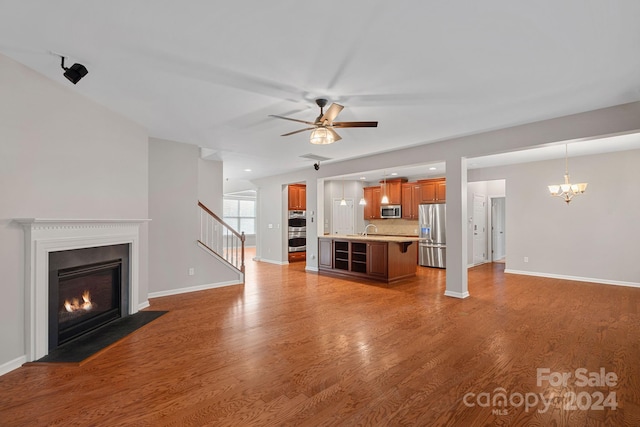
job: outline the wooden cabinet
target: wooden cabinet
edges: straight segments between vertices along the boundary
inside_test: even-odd
[[[329,268],[333,268],[333,264],[332,260],[333,260],[332,254],[333,250],[333,241],[330,239],[319,239],[318,250],[318,257],[319,267]]]
[[[368,220],[373,219],[380,219],[380,211],[381,189],[378,185],[377,187],[364,187],[364,196],[366,203],[364,210],[364,219]]]
[[[446,180],[442,180],[436,183],[436,200],[439,204],[440,203],[446,202]]]
[[[348,241],[333,241],[333,268],[337,270],[342,270],[349,271],[349,256],[350,250]]]
[[[387,252],[388,244],[383,242],[367,242],[367,269],[366,271],[369,276],[377,276],[383,278],[387,278]]]
[[[420,203],[433,203],[435,200],[435,182],[424,181],[419,183],[420,187]]]
[[[364,212],[364,218],[365,220],[370,219],[372,219],[373,209],[372,202],[373,204],[373,187],[366,187],[364,188],[363,189],[363,196],[365,201],[365,205],[363,210]]]
[[[288,187],[288,210],[306,210],[306,185],[302,184],[290,184]]]
[[[446,200],[446,183],[445,179],[441,178],[440,179],[422,180],[418,181],[420,188],[420,203],[444,203]]]
[[[368,273],[368,267],[369,263],[368,256],[367,243],[361,242],[351,242],[350,259],[350,271],[358,273]]]
[[[306,259],[306,252],[302,251],[298,252],[290,252],[288,255],[288,261],[290,262],[305,261]]]
[[[400,205],[402,202],[402,184],[408,180],[401,178],[395,178],[393,179],[389,179],[380,181],[381,187],[381,197],[386,194],[389,200],[389,205]]]
[[[357,277],[390,283],[409,277],[415,276],[417,265],[417,241],[372,241],[365,238],[331,237],[318,237],[319,259],[318,270],[322,273],[342,277]]]
[[[402,219],[418,220],[419,215],[419,204],[426,203],[446,203],[446,182],[444,178],[429,179],[410,182],[403,178],[399,178],[386,181],[386,193],[389,200],[389,204],[402,206]],[[364,196],[366,203],[364,210],[364,220],[380,219],[380,202],[384,191],[384,181],[381,181],[381,186],[369,187],[364,187]]]
[[[418,219],[418,207],[421,202],[421,186],[416,182],[411,182],[402,184],[402,218],[407,219]]]

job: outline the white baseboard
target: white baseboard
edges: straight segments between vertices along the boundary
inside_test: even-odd
[[[309,266],[305,266],[305,271],[313,272],[317,272],[319,271],[318,267]]]
[[[143,302],[138,305],[138,309],[139,311],[144,309],[150,307],[150,302],[149,304],[148,298],[147,300]]]
[[[257,258],[253,258],[257,261],[269,263],[279,265],[287,265],[289,264],[288,261],[283,261],[271,260],[263,258],[259,258],[255,257]]]
[[[25,354],[13,360],[7,362],[1,365],[0,366],[0,376],[4,375],[22,366],[23,364],[27,362],[27,358]]]
[[[446,296],[453,297],[461,299],[468,298],[470,295],[468,291],[463,293],[446,290],[444,294]]]
[[[640,288],[640,282],[633,282],[617,281],[605,279],[594,278],[574,276],[535,272],[516,270],[509,269],[505,269],[504,273],[541,277],[558,279],[593,283],[609,285],[620,286],[633,287]]]
[[[236,281],[229,281],[227,282],[221,282],[209,284],[200,285],[191,287],[175,289],[164,291],[149,293],[148,298],[155,298],[193,292],[228,286],[239,285],[243,283]]]

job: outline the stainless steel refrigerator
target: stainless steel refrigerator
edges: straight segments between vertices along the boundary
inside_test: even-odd
[[[445,268],[446,264],[446,225],[445,221],[446,213],[446,204],[421,204],[419,207],[419,264],[422,266]]]

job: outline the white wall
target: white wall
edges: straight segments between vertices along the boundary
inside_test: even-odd
[[[198,199],[221,218],[223,213],[223,195],[222,191],[223,175],[223,165],[221,161],[207,160],[198,157],[197,166],[198,173],[197,182]],[[193,159],[189,159],[190,164]]]
[[[256,241],[256,258],[268,262],[279,264],[288,263],[287,217],[288,213],[288,183],[279,183],[258,188],[257,194],[257,212]],[[309,199],[309,189],[307,185],[307,202]]]
[[[54,82],[0,54],[0,271],[3,308],[0,313],[0,373],[14,367],[14,363],[25,355],[24,328],[24,235],[21,227],[11,219],[23,217],[56,218],[79,218],[142,219],[148,217],[147,203],[148,187],[148,143],[145,129],[78,94],[72,85],[61,76],[60,82]],[[144,302],[147,298],[147,225],[141,227],[140,280],[139,301]]]
[[[154,297],[219,286],[240,283],[238,274],[198,247],[196,242],[199,237],[199,212],[197,206],[198,199],[222,218],[222,163],[218,161],[200,159],[200,149],[194,145],[151,138],[149,142],[149,214],[152,220],[149,226],[149,296]],[[189,268],[194,268],[196,273],[192,276],[188,275]]]
[[[585,182],[589,184],[586,192],[576,198],[568,205],[558,197],[550,197],[546,185],[563,182],[564,159],[521,164],[504,167],[470,171],[474,179],[506,178],[506,224],[507,270],[537,275],[573,277],[604,282],[640,285],[640,264],[638,260],[637,240],[640,236],[640,223],[637,218],[640,211],[640,167],[640,150],[635,150],[598,155],[569,158],[569,170],[572,182]],[[528,257],[530,262],[524,263],[524,257]]]
[[[467,193],[467,205],[469,208],[467,214],[467,239],[468,243],[467,254],[468,265],[473,265],[474,254],[473,231],[473,214],[474,216],[473,206],[474,194],[484,195],[487,203],[486,208],[486,217],[488,222],[490,217],[490,208],[489,197],[502,197],[506,196],[505,185],[505,180],[499,179],[500,180],[468,182]],[[488,243],[491,230],[490,224],[487,222],[487,241]],[[473,171],[469,171],[468,181],[473,180]],[[490,253],[490,249],[487,247],[487,253]]]
[[[341,162],[327,162],[316,172],[308,168],[292,173],[257,180],[253,183],[258,187],[259,211],[269,217],[258,229],[259,236],[257,252],[261,254],[279,252],[284,237],[265,228],[267,222],[279,220],[283,217],[282,186],[292,182],[307,182],[307,188],[317,188],[317,181],[331,177],[421,163],[446,162],[447,200],[448,247],[447,268],[447,290],[450,295],[464,295],[467,285],[468,234],[467,229],[467,180],[466,159],[486,155],[518,150],[556,142],[640,131],[640,102],[628,104],[496,130],[414,146],[410,148],[381,153]],[[307,227],[307,268],[317,268],[317,260],[309,256],[317,254],[317,238],[310,233],[317,231]],[[324,195],[319,202],[307,193],[307,210],[316,210],[324,205]],[[513,203],[511,196],[515,190],[510,188],[511,182],[507,179],[507,213]],[[515,235],[511,234],[507,241],[508,256],[518,255],[512,252]],[[474,177],[473,181],[479,181],[506,178],[502,176]],[[515,167],[514,171],[520,170],[524,181],[528,179],[528,169]],[[616,166],[600,165],[603,171]],[[616,189],[611,191],[619,196],[623,194]],[[317,193],[324,192],[322,186]],[[558,178],[562,179],[562,169]],[[557,168],[552,172],[557,175]]]
[[[344,195],[345,199],[352,199],[354,202],[354,232],[359,233],[364,231],[365,224],[364,217],[364,206],[358,204],[363,195],[363,184],[361,181],[347,180],[343,181],[339,180],[328,180],[324,182],[324,210],[325,214],[324,218],[323,233],[331,233],[332,227],[332,220],[333,200],[343,198],[343,184],[344,186]]]

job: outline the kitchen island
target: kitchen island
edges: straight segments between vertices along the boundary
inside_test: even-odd
[[[412,237],[381,235],[369,234],[371,235],[326,235],[318,238],[319,273],[336,276],[368,279],[390,283],[416,275],[418,238]]]

